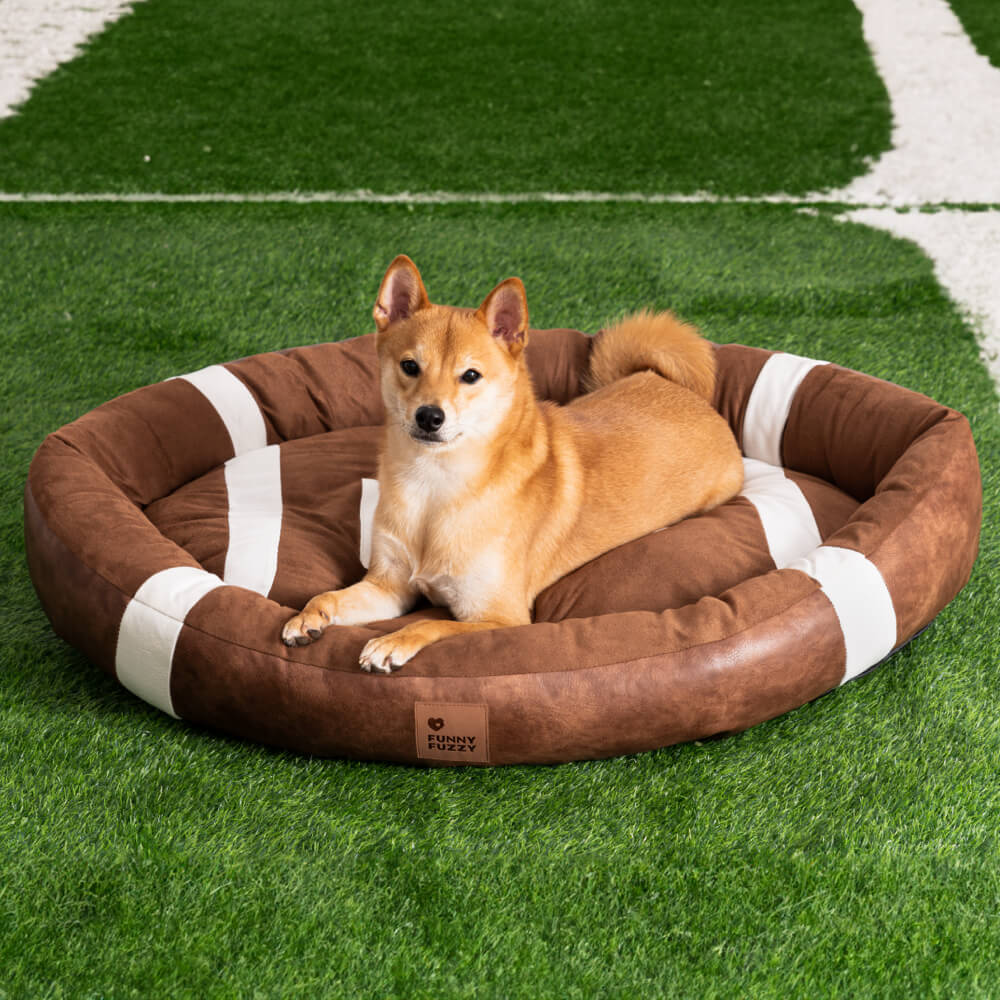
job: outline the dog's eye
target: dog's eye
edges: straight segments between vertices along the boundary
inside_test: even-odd
[[[481,373],[474,369],[470,368],[462,374],[461,379],[465,384],[473,384],[479,380],[482,376]]]
[[[416,361],[409,359],[405,359],[400,362],[400,367],[405,374],[412,377],[417,376],[420,372],[420,368]]]

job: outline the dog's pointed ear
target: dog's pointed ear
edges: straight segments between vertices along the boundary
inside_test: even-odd
[[[490,332],[515,358],[520,354],[526,344],[528,325],[528,309],[524,285],[519,278],[511,277],[502,282],[491,291],[477,310],[477,314],[482,318]]]
[[[384,331],[391,323],[408,318],[421,309],[426,308],[430,303],[419,272],[412,260],[407,255],[399,255],[390,264],[381,283],[373,311],[374,321],[379,332]]]

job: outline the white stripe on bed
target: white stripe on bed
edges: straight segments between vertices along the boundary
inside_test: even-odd
[[[755,459],[744,458],[745,480],[741,495],[751,502],[759,515],[769,551],[777,568],[783,568],[796,559],[807,555],[821,545],[822,541],[812,510],[798,485],[787,477],[784,469]]]
[[[228,496],[228,518],[229,538],[223,574],[224,583],[245,587],[266,597],[272,587],[277,570],[283,511],[280,449],[278,445],[253,450],[225,462],[224,473]]]
[[[782,438],[793,400],[804,378],[814,367],[828,363],[785,353],[779,353],[771,356],[761,369],[750,395],[744,419],[742,449],[745,456],[777,466],[782,466]]]
[[[360,523],[360,560],[364,568],[368,569],[370,564],[373,527],[375,512],[379,497],[379,485],[376,479],[363,478],[359,513]]]
[[[824,544],[807,557],[793,561],[787,568],[804,572],[817,581],[833,606],[842,628],[846,649],[845,673],[840,683],[845,683],[878,663],[894,649],[897,636],[897,620],[890,592],[879,570],[867,557],[856,551]]]
[[[197,568],[184,566],[166,569],[151,576],[140,586],[126,608],[120,624],[116,650],[115,669],[119,682],[143,700],[176,718],[170,691],[170,679],[174,650],[185,619],[196,603],[209,592],[224,584],[218,576]]]
[[[267,433],[262,413],[253,395],[243,382],[222,365],[214,365],[179,377],[194,385],[213,405],[225,425],[233,444],[234,455],[238,456],[250,451],[267,446]]]

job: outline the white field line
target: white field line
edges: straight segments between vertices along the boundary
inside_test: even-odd
[[[981,207],[1000,206],[1000,198],[994,201],[945,199],[934,202],[919,199],[907,200],[895,195],[875,195],[871,198],[845,197],[839,192],[820,192],[797,195],[778,193],[755,195],[722,195],[709,192],[678,193],[574,191],[486,192],[432,191],[378,192],[367,190],[349,191],[197,192],[0,192],[0,203],[34,203],[227,204],[370,204],[374,205],[527,204],[644,204],[780,205],[807,206],[824,205],[902,209],[944,208],[971,205]]]
[[[28,97],[34,84],[77,55],[82,44],[129,11],[138,0],[0,0],[0,119],[11,116]]]
[[[800,197],[782,194],[769,194],[758,196],[726,196],[703,192],[690,194],[666,193],[578,191],[574,192],[459,192],[453,191],[383,192],[356,190],[351,191],[202,192],[184,193],[144,192],[67,192],[0,192],[0,202],[61,203],[93,202],[124,203],[294,203],[447,205],[452,204],[543,204],[547,203],[588,204],[596,203],[689,204],[811,204],[814,196]]]
[[[943,211],[931,213],[901,213],[879,209],[855,209],[840,218],[884,230],[915,243],[933,260],[936,279],[956,303],[966,319],[977,333],[981,356],[996,385],[1000,388],[1000,211],[980,212]]]
[[[289,203],[446,205],[451,204],[730,204],[845,205],[853,209],[838,218],[882,229],[917,243],[933,261],[938,279],[976,329],[985,361],[1000,389],[1000,210],[1000,72],[977,52],[946,0],[853,0],[863,16],[863,30],[889,94],[893,118],[892,147],[875,162],[869,172],[840,189],[797,196],[781,193],[746,196],[644,192],[422,192],[324,191],[167,193],[57,192],[0,193],[0,203]],[[26,99],[34,83],[77,54],[81,43],[130,10],[135,0],[0,0],[0,120]],[[962,205],[995,206],[987,212],[904,213],[898,210]]]
[[[853,0],[863,14],[863,30],[889,94],[893,116],[892,147],[865,174],[840,191],[830,193],[856,205],[884,203],[894,207],[947,202],[997,205],[1000,201],[1000,71],[975,49],[955,14],[944,0]],[[1000,385],[1000,211],[899,212],[891,208],[854,209],[839,218],[871,226],[916,243],[933,262],[937,278],[976,332],[982,357],[999,391]]]
[[[892,147],[873,164],[870,171],[831,196],[853,203],[926,204],[1000,204],[1000,71],[976,50],[957,17],[945,0],[853,0],[863,15],[863,32],[890,97],[893,122]]]
[[[809,205],[820,203],[844,203],[843,199],[832,199],[823,193],[802,195],[777,194],[747,195],[721,195],[708,192],[682,193],[579,191],[485,192],[433,191],[378,192],[358,189],[354,191],[190,192],[180,193],[150,192],[0,192],[0,202],[7,203],[125,203],[204,204],[208,203],[377,204],[439,205],[458,204],[591,204],[607,203],[648,204],[766,204]],[[883,198],[873,203],[877,205],[890,204]],[[923,201],[911,207],[924,207]]]

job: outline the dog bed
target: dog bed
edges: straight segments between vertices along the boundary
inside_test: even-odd
[[[570,574],[539,595],[532,625],[454,637],[429,647],[395,675],[373,676],[358,670],[358,654],[368,639],[418,617],[445,614],[428,605],[395,622],[329,629],[314,645],[290,649],[281,642],[282,624],[312,596],[362,577],[377,496],[376,447],[382,418],[373,335],[347,341],[260,355],[142,388],[99,407],[45,439],[33,460],[25,492],[26,549],[33,583],[55,631],[142,699],[173,716],[241,738],[313,755],[434,764],[548,762],[616,756],[745,729],[803,704],[870,669],[926,626],[967,582],[977,551],[981,511],[980,469],[968,424],[960,414],[913,392],[834,365],[742,346],[718,346],[717,408],[729,421],[745,452],[746,486],[730,503],[612,550]],[[574,330],[532,331],[527,354],[539,396],[565,403],[577,394],[593,340]]]

